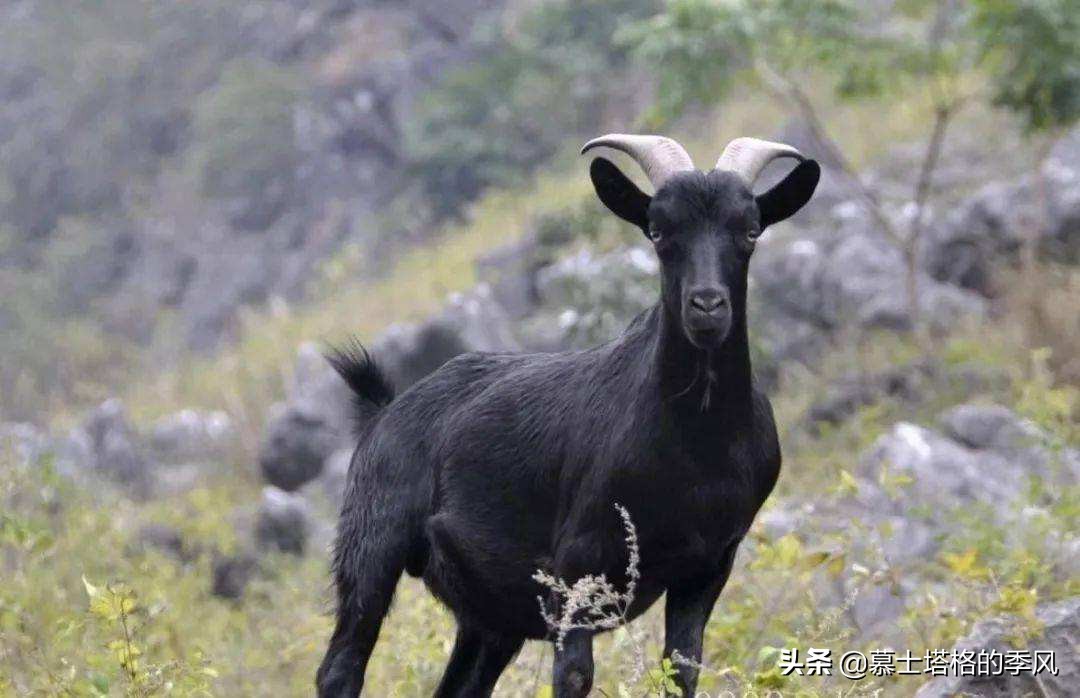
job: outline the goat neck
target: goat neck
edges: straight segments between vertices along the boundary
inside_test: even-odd
[[[749,414],[752,397],[752,374],[746,318],[742,303],[736,302],[730,331],[724,342],[716,348],[706,351],[692,344],[684,333],[680,323],[662,303],[657,305],[650,314],[654,340],[651,347],[651,366],[659,384],[659,392],[665,408],[670,408],[680,415],[700,414],[723,415],[736,419]]]

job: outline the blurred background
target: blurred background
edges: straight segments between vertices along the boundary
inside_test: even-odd
[[[1075,0],[548,0],[78,0],[9,0],[0,6],[0,573],[0,695],[308,695],[331,625],[327,550],[350,454],[345,391],[319,354],[354,333],[370,345],[401,390],[461,351],[554,351],[606,342],[657,297],[657,265],[642,236],[604,211],[592,192],[580,143],[609,130],[672,134],[706,167],[735,135],[791,142],[826,166],[816,197],[799,215],[765,234],[752,261],[750,321],[756,371],[776,407],[786,462],[780,482],[750,536],[708,628],[702,689],[817,694],[945,696],[972,686],[970,678],[921,676],[789,677],[777,670],[780,647],[913,651],[962,647],[1056,649],[1060,675],[1006,675],[978,685],[999,695],[1067,695],[1078,686],[1080,516],[1080,7]],[[371,695],[430,696],[449,653],[453,623],[417,582],[404,582],[368,674]],[[620,630],[597,642],[598,695],[658,695],[664,687],[663,665],[635,682],[625,666],[628,636]],[[549,696],[550,646],[530,644],[500,682],[497,696]],[[653,658],[660,657],[662,621],[656,612],[639,621]]]

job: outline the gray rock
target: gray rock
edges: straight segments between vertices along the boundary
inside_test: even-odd
[[[538,287],[542,304],[557,318],[558,336],[555,342],[559,348],[582,348],[608,341],[622,333],[631,320],[655,302],[657,297],[659,265],[653,252],[642,247],[633,247],[599,256],[588,250],[582,250],[541,270],[538,279]]]
[[[211,594],[229,600],[240,600],[247,586],[258,570],[258,561],[252,554],[242,553],[237,555],[217,556],[212,563],[212,581]]]
[[[883,469],[891,476],[907,475],[912,481],[903,499],[913,498],[923,504],[944,512],[974,501],[992,504],[1004,511],[1003,504],[1015,500],[1022,490],[1026,468],[997,453],[972,450],[934,431],[908,423],[901,422],[875,442],[863,459],[857,472],[863,478],[858,495],[866,506],[897,514],[903,513],[901,504],[889,497],[877,483]]]
[[[347,481],[347,476],[353,454],[353,448],[349,447],[338,450],[327,459],[321,479],[323,494],[335,509],[339,509],[343,500]]]
[[[291,182],[283,181],[284,178],[275,178],[269,185],[248,196],[238,197],[227,203],[229,224],[235,229],[250,232],[258,232],[266,230],[280,217],[287,206],[292,195]]]
[[[956,208],[954,212],[938,225],[933,227],[923,248],[923,264],[934,278],[988,295],[995,294],[995,269],[1003,264],[1014,264],[1023,241],[1031,229],[1040,228],[1039,252],[1054,261],[1076,264],[1080,259],[1080,143],[1080,129],[1057,144],[1046,166],[1048,211],[1040,212],[1032,176],[1024,177],[1018,181],[994,182],[985,186]],[[1045,215],[1049,225],[1041,225]]]
[[[861,518],[866,518],[876,522],[878,533],[884,529],[887,533],[881,535],[881,549],[890,564],[896,565],[925,559],[937,550],[941,531],[930,524],[907,514],[896,516],[886,516],[878,518],[877,512],[865,512]]]
[[[939,423],[943,431],[953,439],[974,449],[997,453],[1024,469],[1025,473],[1038,475],[1060,485],[1072,485],[1080,481],[1080,451],[1065,444],[1057,443],[1033,423],[1020,417],[1007,408],[995,405],[966,404],[954,407],[939,416]]]
[[[510,316],[494,299],[491,288],[482,282],[467,294],[451,294],[443,310],[425,322],[410,325],[400,324],[392,326],[372,346],[373,353],[387,372],[398,391],[403,390],[430,373],[455,356],[470,351],[518,351],[522,347],[515,335]]]
[[[468,351],[486,351],[491,352],[520,350],[520,344],[515,336],[510,317],[506,312],[495,300],[490,285],[481,282],[467,294],[451,294],[441,315],[434,321],[457,331]]]
[[[43,456],[51,451],[50,441],[47,434],[30,424],[13,422],[9,423],[0,423],[0,454],[12,453],[18,461],[24,463],[35,463]]]
[[[787,243],[762,240],[751,267],[750,277],[753,290],[759,293],[767,309],[767,313],[781,317],[801,318],[822,328],[831,328],[835,320],[825,311],[822,286],[824,273],[832,247],[807,236]]]
[[[930,429],[902,422],[879,438],[862,458],[856,473],[861,479],[859,497],[865,506],[886,513],[903,514],[901,504],[888,497],[879,484],[880,474],[884,471],[890,476],[905,475],[913,479],[903,499],[914,499],[938,512],[944,513],[971,502],[990,504],[1002,516],[1010,515],[1008,505],[1022,495],[1029,475],[1036,475],[1057,483],[1074,484],[1080,476],[1080,454],[1071,448],[1051,449],[1037,447],[1003,450],[975,449]]]
[[[493,299],[512,319],[520,319],[531,313],[540,303],[537,275],[542,265],[539,258],[539,247],[535,235],[530,235],[517,242],[499,248],[481,257],[476,263],[478,280],[490,285]]]
[[[202,413],[188,408],[162,418],[153,425],[150,435],[150,444],[156,460],[168,462],[177,462],[214,459],[222,456],[231,440],[236,436],[231,418],[224,412],[217,411]]]
[[[826,321],[835,326],[850,324],[868,328],[905,329],[910,326],[910,310],[907,302],[905,265],[898,250],[879,236],[855,230],[834,248],[823,270],[821,303]],[[920,273],[919,286],[919,309],[924,321],[934,328],[948,328],[961,316],[980,316],[986,313],[986,302],[970,293],[938,282]]]
[[[178,560],[186,560],[189,556],[189,552],[186,547],[182,533],[174,527],[162,524],[151,523],[143,526],[138,530],[134,542],[135,549],[140,551],[157,550]]]
[[[766,315],[775,315],[771,325],[783,327],[788,318],[825,330],[845,327],[907,329],[911,322],[906,289],[906,268],[900,251],[879,233],[861,210],[838,207],[835,220],[826,221],[827,229],[810,230],[793,241],[760,244],[757,261],[751,268],[753,289],[759,296]],[[979,317],[987,312],[986,301],[971,292],[941,283],[921,272],[918,282],[920,312],[924,321],[934,328],[947,328],[962,316]]]
[[[290,492],[319,476],[328,457],[336,451],[353,446],[353,412],[350,406],[351,395],[346,385],[325,360],[316,346],[309,343],[301,346],[288,401],[273,408],[260,454],[260,464],[265,480]],[[422,324],[393,326],[369,347],[399,393],[459,354],[469,351],[513,351],[521,348],[512,332],[510,319],[492,297],[490,288],[481,283],[470,294],[454,294],[440,313]]]
[[[122,402],[114,398],[105,401],[90,413],[84,422],[82,429],[88,439],[91,458],[90,464],[93,471],[106,476],[129,487],[134,491],[143,495],[149,494],[152,484],[151,464],[146,457],[135,433],[130,425]]]
[[[875,374],[865,374],[849,376],[829,388],[825,396],[811,405],[804,420],[811,432],[816,433],[823,424],[839,424],[847,420],[863,407],[875,404],[886,398],[893,398],[904,401],[917,400],[930,369],[926,364],[893,369]]]
[[[89,434],[81,427],[74,427],[67,434],[54,440],[52,447],[58,471],[70,477],[81,476],[91,471],[91,467],[94,459],[93,446]]]
[[[24,462],[38,462],[47,457],[59,474],[91,484],[105,479],[123,486],[126,492],[138,497],[167,496],[189,490],[198,485],[206,473],[206,461],[223,456],[234,435],[230,419],[222,412],[201,413],[185,410],[164,418],[155,425],[149,439],[129,421],[123,403],[117,399],[108,399],[88,413],[82,424],[73,428],[65,435],[53,436],[25,424],[0,424],[0,448],[6,448],[10,442]]]
[[[752,320],[752,347],[761,350],[752,356],[757,374],[788,363],[797,363],[811,367],[829,348],[829,334],[826,329],[812,322],[779,313],[771,308],[766,308],[763,312],[757,313]],[[752,307],[751,314],[755,311],[757,307]]]
[[[153,497],[167,499],[198,488],[201,484],[205,484],[208,471],[207,463],[199,462],[186,462],[182,463],[165,464],[165,467],[158,467],[153,470]]]
[[[953,407],[939,416],[939,424],[945,434],[968,447],[978,449],[1016,450],[1040,442],[1044,437],[1035,426],[1019,417],[1012,411],[1002,406],[965,404]]]
[[[306,502],[302,496],[272,487],[263,488],[262,502],[256,517],[254,534],[256,543],[262,550],[273,550],[302,556],[309,535],[311,526],[309,509]]]
[[[888,582],[872,583],[850,578],[848,584],[863,584],[851,605],[851,614],[861,634],[872,636],[880,636],[904,613],[906,596],[903,590]]]
[[[1059,557],[1058,562],[1065,577],[1074,579],[1080,577],[1080,537],[1069,536],[1067,540],[1063,541],[1061,547],[1062,553]]]
[[[320,475],[325,459],[336,450],[342,438],[343,431],[325,416],[325,411],[305,401],[290,405],[280,404],[273,406],[259,457],[259,467],[265,481],[286,491],[293,491]]]
[[[325,384],[329,382],[334,374],[325,357],[324,352],[318,343],[309,341],[301,344],[298,348],[293,368],[291,380],[287,388],[288,394],[291,399],[298,399],[304,396],[319,393],[327,389]]]
[[[448,324],[440,322],[430,322],[422,324],[409,325],[397,324],[392,326],[379,338],[372,351],[400,392],[435,370],[451,358],[465,352],[467,348],[459,333]]]
[[[272,407],[259,454],[260,469],[266,482],[292,492],[321,474],[325,460],[335,451],[351,441],[351,414],[349,389],[328,364],[315,344],[305,343],[299,350],[287,401]]]
[[[355,426],[350,390],[324,359],[317,345],[307,343],[300,347],[287,400],[272,407],[259,452],[259,465],[264,481],[290,493],[321,476],[332,456],[338,455],[326,485],[330,502],[338,504],[354,441]],[[469,293],[451,295],[441,313],[420,324],[393,326],[370,346],[372,353],[400,392],[459,354],[469,351],[515,351],[521,348],[514,334],[509,316],[494,299],[490,287],[482,283]]]
[[[1075,696],[1080,685],[1080,657],[1076,650],[1080,643],[1080,597],[1073,597],[1062,601],[1039,606],[1035,612],[1036,619],[1044,626],[1040,636],[1026,645],[1024,652],[1053,652],[1056,662],[1057,674],[1044,670],[1036,675],[1029,669],[1014,676],[1006,670],[999,676],[945,676],[936,678],[923,685],[916,694],[916,698],[951,698],[955,696],[978,696],[986,698],[1009,698],[1028,695],[1054,697]],[[1011,641],[1017,624],[1024,622],[1014,618],[1005,617],[984,620],[977,623],[969,634],[958,642],[953,651],[996,652],[1001,655],[1016,650]]]
[[[798,508],[781,503],[777,503],[760,512],[755,520],[755,525],[770,539],[774,540],[782,537],[799,529],[808,517],[812,515],[812,508],[808,505],[802,508]]]

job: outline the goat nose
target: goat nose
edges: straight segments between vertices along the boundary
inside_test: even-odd
[[[711,313],[718,309],[727,305],[727,294],[718,289],[707,289],[693,292],[690,297],[691,305],[695,308],[706,313]]]

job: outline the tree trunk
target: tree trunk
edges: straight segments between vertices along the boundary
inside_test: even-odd
[[[911,329],[917,343],[921,349],[925,349],[925,343],[928,333],[922,320],[922,314],[919,299],[918,254],[914,239],[904,246],[905,277],[906,297],[908,306]]]
[[[922,321],[922,315],[919,300],[919,286],[918,279],[920,243],[925,231],[926,207],[932,191],[933,177],[940,159],[948,126],[955,112],[955,104],[940,104],[935,108],[934,125],[922,162],[913,197],[914,210],[904,247],[904,253],[906,265],[908,304],[912,329],[916,342],[923,351],[929,350],[930,329]]]
[[[1047,325],[1039,282],[1040,276],[1039,272],[1038,247],[1041,236],[1049,227],[1049,198],[1048,185],[1045,172],[1050,153],[1056,140],[1056,133],[1047,133],[1038,147],[1033,177],[1035,204],[1035,212],[1033,218],[1026,227],[1020,251],[1021,281],[1023,290],[1022,301],[1026,311],[1028,343],[1033,347],[1040,345]]]

